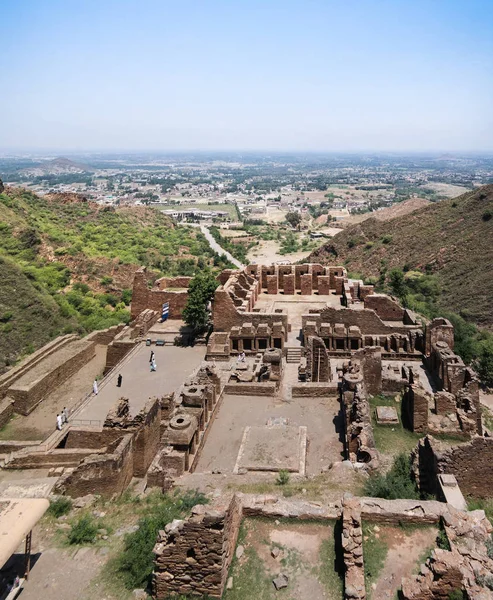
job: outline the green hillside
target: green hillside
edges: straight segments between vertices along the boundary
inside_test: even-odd
[[[77,332],[82,333],[128,321],[133,274],[140,264],[148,266],[155,279],[158,275],[192,275],[197,269],[212,263],[221,266],[221,261],[211,250],[203,235],[197,229],[175,226],[171,220],[158,211],[147,207],[113,209],[88,202],[77,196],[64,194],[51,197],[40,197],[23,189],[6,187],[0,197],[0,371],[23,355],[32,351],[61,333]]]
[[[423,303],[435,303],[437,308],[452,311],[463,316],[466,320],[488,328],[493,325],[493,185],[488,185],[454,199],[446,200],[432,204],[407,215],[384,222],[371,218],[346,229],[311,255],[309,259],[315,262],[344,264],[350,273],[361,274],[372,282],[383,287],[390,284],[392,269],[400,269],[405,273],[403,282],[415,292],[415,301]]]

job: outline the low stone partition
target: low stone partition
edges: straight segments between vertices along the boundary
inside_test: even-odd
[[[114,339],[123,329],[126,326],[123,324],[119,324],[103,330],[98,330],[93,332],[88,335],[85,339],[89,341],[92,341],[97,344],[102,345],[108,346]]]
[[[87,340],[74,340],[60,347],[47,358],[38,362],[33,368],[28,370],[8,388],[8,395],[14,402],[14,411],[26,416],[40,403],[47,394],[58,387],[95,356],[95,343]]]
[[[330,383],[323,382],[317,383],[307,382],[305,383],[297,383],[292,386],[292,397],[317,397],[338,396],[338,382],[328,382]]]
[[[272,381],[265,382],[249,382],[229,383],[224,386],[224,393],[231,395],[240,395],[263,396],[274,396],[277,389],[277,383]]]
[[[359,600],[365,600],[366,596],[363,551],[363,543],[362,520],[361,506],[358,498],[345,497],[343,501],[342,524],[343,522],[342,535],[342,544],[345,572],[344,599]]]
[[[420,500],[408,500],[404,499],[394,500],[388,500],[379,498],[363,497],[358,498],[360,504],[362,519],[371,522],[388,524],[393,525],[400,523],[421,524],[437,524],[444,515],[448,512],[450,507],[446,504],[438,501]]]
[[[107,453],[99,454],[92,454],[84,459],[72,472],[62,476],[58,481],[55,488],[56,492],[74,497],[80,497],[89,494],[98,494],[105,498],[109,498],[120,495],[128,486],[133,476],[133,434],[125,434],[110,447]]]
[[[114,339],[107,347],[106,363],[104,371],[105,375],[121,361],[135,346],[138,342],[134,339],[130,338],[130,327],[125,327]]]
[[[4,466],[5,469],[44,469],[54,467],[77,467],[82,461],[96,452],[94,448],[53,449],[46,451],[39,451],[36,446],[32,448],[25,446],[22,452],[18,452]],[[97,448],[99,454],[103,455],[107,448]]]

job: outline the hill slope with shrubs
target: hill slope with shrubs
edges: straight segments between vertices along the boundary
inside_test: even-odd
[[[359,224],[349,227],[337,235],[329,242],[310,255],[309,259],[315,262],[344,264],[350,273],[359,273],[375,282],[385,283],[392,269],[397,268],[407,272],[419,272],[434,277],[440,292],[436,299],[438,307],[458,313],[480,326],[493,327],[493,279],[490,274],[493,263],[493,185],[488,185],[456,198],[431,204],[410,214],[383,223],[372,217]]]
[[[122,322],[128,322],[133,274],[140,265],[148,266],[154,278],[163,275],[190,275],[209,264],[223,266],[198,229],[175,226],[170,219],[154,209],[143,207],[121,208],[103,207],[74,195],[38,196],[24,189],[6,187],[0,195],[0,372],[8,365],[62,333],[78,332],[82,334]]]

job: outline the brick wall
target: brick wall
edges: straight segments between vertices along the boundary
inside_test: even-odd
[[[301,295],[311,295],[312,293],[312,275],[308,273],[309,274],[305,274],[301,275],[300,279],[300,283]]]

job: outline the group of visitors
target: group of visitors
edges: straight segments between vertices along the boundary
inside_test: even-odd
[[[56,418],[57,428],[59,430],[61,430],[64,425],[64,424],[68,423],[68,410],[65,406],[61,412],[57,414]]]

